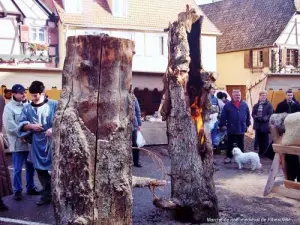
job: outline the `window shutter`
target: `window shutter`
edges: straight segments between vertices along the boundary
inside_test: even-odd
[[[21,41],[22,43],[27,42],[29,42],[29,26],[25,25],[20,25],[20,31]]]
[[[269,48],[264,48],[263,51],[263,67],[269,67],[270,63],[268,62],[270,62],[269,55]]]
[[[251,64],[252,62],[251,57],[252,59],[251,55],[251,51],[249,50],[245,51],[244,52],[244,68],[251,68]]]
[[[58,43],[58,31],[56,27],[48,27],[48,41],[49,45],[57,45]]]

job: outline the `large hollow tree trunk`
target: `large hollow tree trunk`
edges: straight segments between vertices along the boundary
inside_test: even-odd
[[[132,224],[132,190],[131,163],[132,99],[129,93],[132,75],[131,69],[134,46],[133,41],[103,36],[79,36],[77,37],[69,37],[67,43],[67,54],[64,65],[62,82],[63,88],[54,123],[54,151],[52,179],[53,189],[53,203],[55,212],[56,224],[83,224],[87,225]]]
[[[179,219],[191,219],[195,221],[206,222],[208,218],[218,218],[218,207],[213,178],[213,170],[212,147],[211,143],[210,132],[206,127],[211,106],[208,97],[208,91],[212,82],[212,78],[209,73],[202,71],[201,65],[200,42],[200,38],[202,18],[197,16],[194,10],[187,7],[187,11],[179,14],[179,19],[169,26],[169,66],[165,78],[165,99],[162,114],[167,120],[167,129],[169,141],[169,151],[171,159],[171,201],[157,200],[153,203],[159,207],[167,209],[175,209]]]

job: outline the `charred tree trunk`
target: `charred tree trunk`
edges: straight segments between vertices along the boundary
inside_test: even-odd
[[[77,37],[69,37],[67,43],[67,52],[63,72],[63,88],[54,123],[54,152],[52,180],[53,188],[53,202],[56,220],[56,224],[63,225],[71,224],[100,225],[132,224],[132,191],[131,162],[132,100],[129,92],[131,81],[131,70],[134,45],[132,41],[104,36],[79,36]]]
[[[218,218],[218,207],[213,178],[213,155],[210,134],[210,132],[206,125],[209,117],[211,105],[208,96],[209,87],[212,85],[213,77],[209,73],[202,71],[200,48],[200,40],[202,17],[197,16],[195,11],[187,7],[187,11],[179,14],[179,19],[169,26],[169,66],[165,78],[165,99],[162,114],[167,120],[167,126],[169,142],[169,151],[171,159],[171,200],[156,199],[154,203],[157,207],[176,210],[176,214],[180,220],[182,215],[195,221],[206,222],[208,218]]]

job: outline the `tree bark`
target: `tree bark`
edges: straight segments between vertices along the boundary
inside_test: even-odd
[[[83,224],[87,225],[132,224],[132,206],[131,161],[132,99],[129,93],[132,75],[132,60],[134,48],[134,44],[131,40],[120,39],[104,36],[79,36],[77,37],[69,37],[67,43],[67,54],[64,65],[62,82],[63,88],[54,123],[53,138],[54,145],[52,181],[53,187],[53,202],[56,220],[56,224]]]
[[[209,115],[211,111],[211,106],[208,97],[208,91],[214,79],[212,75],[202,70],[200,48],[200,36],[202,17],[197,16],[195,11],[187,7],[187,11],[179,14],[178,20],[171,24],[169,30],[169,66],[165,78],[165,99],[162,113],[167,121],[167,129],[169,141],[169,151],[171,159],[171,200],[157,199],[154,203],[157,207],[176,210],[176,214],[179,219],[190,219],[201,222],[207,222],[207,218],[218,218],[218,206],[213,177],[213,156],[210,132],[206,125],[209,119]]]
[[[167,185],[167,181],[165,180],[159,180],[147,177],[140,177],[132,176],[132,187],[140,187],[138,188],[148,187],[165,186]]]

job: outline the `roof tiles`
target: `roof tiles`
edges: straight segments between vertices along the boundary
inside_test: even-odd
[[[296,11],[294,4],[294,0],[224,0],[222,1],[200,6],[203,11],[207,16],[217,27],[221,31],[222,36],[217,37],[217,52],[219,53],[266,47],[272,46],[284,29]]]
[[[178,14],[186,9],[186,4],[190,5],[196,9],[201,16],[204,13],[199,9],[194,0],[132,0],[128,0],[128,17],[114,17],[111,12],[112,11],[111,7],[110,0],[82,0],[82,13],[66,13],[63,7],[62,0],[54,0],[56,8],[62,22],[67,24],[90,27],[99,27],[108,28],[125,29],[148,30],[154,30],[161,31],[168,27],[169,23],[177,19]],[[204,17],[202,32],[208,34],[220,34],[219,30],[214,25],[207,17]]]

